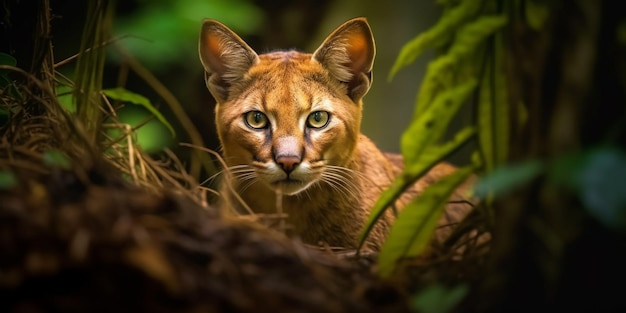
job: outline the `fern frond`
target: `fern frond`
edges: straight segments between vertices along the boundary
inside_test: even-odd
[[[413,63],[418,56],[422,54],[424,50],[435,45],[450,39],[456,29],[463,23],[477,14],[481,5],[481,1],[465,0],[457,6],[448,11],[444,12],[444,14],[437,24],[427,31],[420,34],[412,40],[407,43],[401,50],[389,74],[388,79],[391,80],[399,70]]]

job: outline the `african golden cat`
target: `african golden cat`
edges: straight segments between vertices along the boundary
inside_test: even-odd
[[[371,208],[381,193],[401,170],[402,160],[400,156],[383,153],[365,136],[360,133],[362,99],[370,87],[375,47],[370,27],[364,18],[356,18],[346,22],[329,35],[312,55],[295,51],[279,51],[258,55],[239,37],[224,25],[214,20],[204,20],[199,41],[200,59],[205,71],[206,85],[216,100],[216,124],[224,158],[233,176],[232,189],[237,191],[243,201],[257,213],[277,213],[277,194],[281,195],[282,207],[295,234],[308,243],[324,242],[332,246],[352,248],[357,247],[359,234],[367,219]],[[399,208],[432,181],[453,171],[452,165],[440,164],[400,200]],[[394,218],[389,212],[375,227],[366,246],[378,250]],[[227,187],[222,187],[222,194],[231,205],[237,205]],[[448,211],[467,212],[459,205],[449,205]]]

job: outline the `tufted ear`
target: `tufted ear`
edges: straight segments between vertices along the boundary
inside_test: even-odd
[[[338,80],[347,84],[348,90],[348,95],[353,101],[358,102],[367,92],[371,84],[371,74],[375,53],[375,44],[371,30],[365,18],[356,18],[346,22],[329,35],[314,53],[313,58],[319,62]]]
[[[229,86],[236,81],[242,78],[252,65],[256,64],[259,60],[258,55],[236,34],[227,27],[219,22],[211,19],[204,19],[202,26],[199,41],[199,52],[200,60],[204,68],[207,87],[219,103],[227,99]]]

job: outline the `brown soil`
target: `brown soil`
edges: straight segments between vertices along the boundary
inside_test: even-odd
[[[324,253],[311,250],[276,233],[247,222],[220,217],[215,210],[203,208],[189,199],[169,192],[154,193],[131,185],[121,179],[108,166],[94,166],[90,168],[70,170],[52,169],[43,175],[21,170],[16,186],[0,191],[0,301],[3,312],[255,312],[259,311],[338,312],[407,312],[405,295],[399,289],[376,278],[367,267]]]

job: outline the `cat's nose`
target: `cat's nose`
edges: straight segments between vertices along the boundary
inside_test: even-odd
[[[297,165],[301,162],[301,158],[299,156],[293,155],[280,155],[276,157],[276,163],[280,165],[284,171],[288,174],[294,170]]]
[[[297,137],[288,135],[286,136],[281,136],[275,139],[273,146],[276,165],[278,163],[287,174],[292,172],[302,160],[302,145],[299,141]]]

